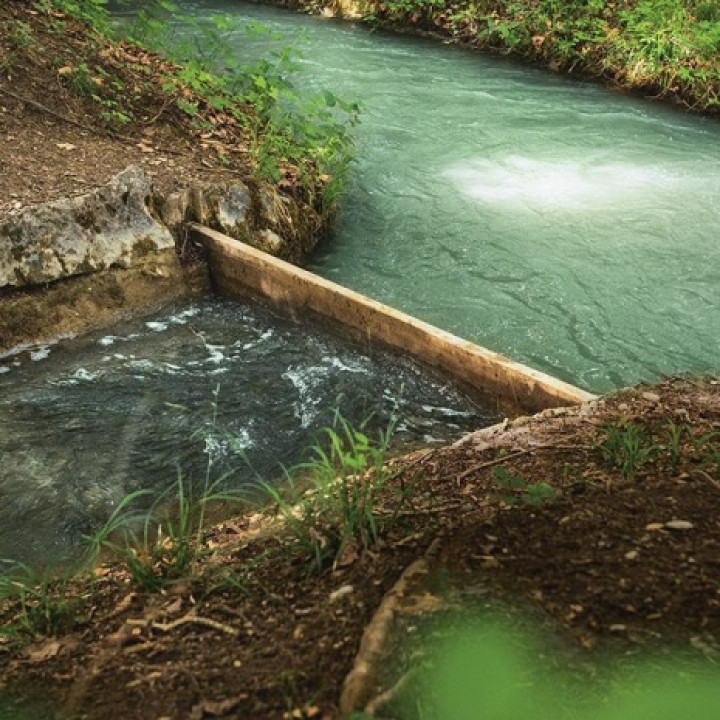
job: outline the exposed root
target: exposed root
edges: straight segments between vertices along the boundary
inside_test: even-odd
[[[429,572],[429,559],[437,552],[440,542],[438,537],[430,546],[423,557],[416,560],[405,569],[396,583],[384,597],[378,609],[363,633],[359,650],[352,669],[344,681],[339,704],[340,715],[344,715],[364,707],[369,700],[374,685],[378,662],[386,645],[395,614],[398,610],[412,580]]]

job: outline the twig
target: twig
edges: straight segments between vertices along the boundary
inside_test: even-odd
[[[135,144],[139,142],[139,139],[131,136],[117,133],[107,129],[102,129],[83,124],[71,118],[61,114],[32,99],[17,94],[4,88],[0,87],[0,94],[10,97],[18,101],[31,106],[64,122],[79,128],[87,132],[97,135]],[[177,156],[181,156],[185,153],[179,151],[173,150],[163,147],[159,147],[155,150],[164,154],[168,154]]]
[[[405,471],[419,464],[422,464],[427,459],[434,454],[435,451],[432,449],[428,449],[420,452],[417,457],[410,461],[406,463],[402,463],[400,467],[401,471]]]
[[[174,95],[170,94],[163,104],[161,108],[155,116],[149,120],[144,122],[145,125],[150,126],[154,125],[155,123],[165,111],[169,105],[174,99]]]
[[[138,142],[135,138],[106,131],[86,125],[59,113],[34,100],[17,94],[4,88],[0,87],[0,93],[25,104],[29,105],[66,123],[77,127],[91,133],[99,135],[110,135],[115,138],[134,142]]]
[[[155,622],[152,623],[152,628],[165,632],[169,632],[178,627],[185,624],[194,624],[203,625],[220,631],[235,637],[240,633],[237,629],[213,619],[198,616],[191,613],[176,620],[167,623]]]
[[[563,452],[583,450],[592,450],[594,447],[587,445],[560,445],[549,444],[545,445],[538,445],[510,453],[501,457],[472,466],[458,475],[457,479],[460,480],[473,473],[480,470],[497,465],[502,464],[507,461],[513,460],[519,457],[539,451],[548,450],[554,450]]]
[[[388,640],[396,613],[400,608],[401,600],[405,595],[412,580],[419,575],[426,575],[429,571],[431,557],[437,553],[441,542],[437,537],[431,544],[423,556],[417,559],[405,569],[396,583],[384,597],[379,606],[363,633],[359,650],[352,669],[343,682],[339,706],[341,715],[349,714],[353,711],[364,707],[364,702],[374,682],[378,669],[377,665]]]
[[[460,480],[479,470],[498,465],[525,455],[531,453],[535,448],[531,449],[526,449],[507,454],[501,457],[472,466],[458,475],[457,479]]]
[[[424,515],[440,513],[462,507],[463,503],[461,502],[454,502],[441,505],[409,510],[403,510],[388,512],[387,515],[394,517],[401,517],[417,515]]]
[[[703,470],[698,470],[697,472],[713,485],[716,489],[720,490],[720,482],[714,479],[710,474]]]

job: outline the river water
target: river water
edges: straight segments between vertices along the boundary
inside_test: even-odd
[[[416,39],[398,37],[258,5],[214,0],[182,3],[183,10],[203,19],[216,10],[270,27],[277,35],[249,37],[239,30],[232,39],[239,57],[248,61],[289,44],[302,46],[300,82],[314,91],[326,88],[365,107],[357,133],[357,157],[332,235],[312,260],[312,270],[456,333],[596,392],[669,373],[718,370],[720,342],[719,281],[720,124],[512,62]],[[356,424],[374,412],[376,429],[398,416],[400,437],[410,442],[441,440],[490,421],[458,393],[392,357],[368,357],[323,334],[289,324],[258,309],[214,299],[78,340],[0,360],[0,451],[3,459],[0,498],[0,555],[32,562],[66,555],[85,533],[104,521],[125,493],[143,486],[166,487],[178,474],[201,479],[210,461],[213,473],[234,472],[236,485],[278,472],[277,462],[292,464],[338,405]]]
[[[183,9],[201,19],[214,11],[262,23],[277,33],[277,40],[236,33],[235,49],[241,59],[287,45],[299,45],[304,53],[300,81],[315,90],[326,88],[363,105],[362,125],[357,132],[357,160],[333,235],[313,260],[312,270],[453,332],[595,392],[684,371],[720,370],[720,123],[510,61],[433,42],[367,31],[363,28],[232,0],[183,3]]]
[[[302,460],[301,451],[316,441],[319,428],[332,424],[336,409],[356,427],[365,423],[370,437],[394,424],[396,443],[413,445],[446,441],[492,421],[452,387],[423,373],[411,363],[389,355],[369,355],[310,326],[299,326],[258,307],[210,298],[194,305],[170,309],[153,317],[120,324],[110,333],[98,333],[0,359],[0,452],[2,456],[2,483],[0,487],[0,557],[39,563],[69,555],[83,536],[105,522],[125,494],[140,488],[166,489],[181,475],[185,482],[202,486],[209,465],[212,482],[229,473],[222,487],[245,488],[259,479],[270,481],[283,475],[280,465],[291,466]]]

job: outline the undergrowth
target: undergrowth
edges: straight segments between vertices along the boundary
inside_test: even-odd
[[[535,636],[517,628],[523,622],[502,620],[492,616],[467,619],[433,631],[434,647],[432,669],[422,669],[399,700],[395,717],[429,720],[448,718],[455,720],[474,720],[481,717],[496,720],[555,720],[562,718],[569,720],[661,720],[673,718],[692,718],[696,720],[716,720],[720,699],[717,673],[700,662],[639,655],[629,663],[626,657],[622,669],[609,667],[581,680],[577,673],[568,672],[556,647],[552,649]]]
[[[179,475],[174,488],[154,496],[149,490],[139,490],[126,496],[103,527],[87,539],[91,558],[97,558],[102,551],[108,551],[127,568],[133,583],[139,590],[153,592],[179,581],[188,581],[198,576],[198,563],[208,552],[203,541],[207,526],[206,518],[209,508],[216,505],[242,502],[240,493],[220,489],[221,481],[208,485],[199,493]],[[155,496],[150,509],[143,508],[142,500]]]
[[[107,0],[37,0],[33,12],[43,18],[44,27],[59,37],[82,32],[73,22],[82,22],[87,28],[81,46],[51,59],[61,83],[77,96],[93,104],[99,119],[110,133],[125,134],[131,129],[146,131],[158,122],[186,122],[223,164],[248,166],[257,179],[283,184],[323,211],[330,211],[340,195],[353,150],[352,128],[359,122],[359,104],[345,101],[328,90],[313,94],[297,87],[300,52],[297,46],[282,46],[282,39],[257,23],[245,23],[231,16],[215,14],[199,20],[186,16],[178,4],[165,0],[140,3],[133,0],[120,0],[113,6],[130,10],[119,18],[109,14]],[[27,23],[15,22],[8,42],[11,52],[0,61],[0,68],[9,71],[20,64],[21,53],[43,52]],[[245,61],[237,49],[258,34],[278,47],[252,62]]]
[[[703,0],[620,0],[616,3],[597,0],[575,3],[551,0],[361,0],[360,7],[364,18],[372,23],[399,26],[409,25],[441,33],[464,43],[522,56],[545,63],[554,69],[587,74],[609,79],[623,87],[675,99],[694,109],[712,111],[720,110],[720,4]]]
[[[92,593],[88,592],[72,592],[73,585],[77,585],[77,570],[69,569],[60,572],[46,569],[36,570],[22,563],[4,561],[5,568],[0,571],[0,610],[4,604],[12,609],[12,614],[0,627],[0,651],[3,643],[16,642],[22,643],[44,637],[55,636],[71,629],[79,622],[80,615]]]
[[[677,423],[672,420],[652,424],[647,422],[619,419],[601,428],[602,440],[596,445],[609,469],[619,471],[621,477],[626,480],[634,480],[640,471],[649,465],[664,472],[674,473],[677,469],[681,456],[685,458],[701,471],[720,472],[720,433],[714,432],[697,434],[690,423]]]
[[[379,538],[383,512],[380,499],[390,477],[386,462],[392,436],[392,423],[375,443],[363,432],[352,427],[343,416],[336,412],[334,426],[323,428],[324,441],[312,446],[308,460],[286,472],[285,484],[282,489],[267,483],[262,484],[273,505],[272,511],[279,515],[299,551],[311,558],[311,564],[317,570],[322,570],[328,562],[338,565],[353,561],[361,551],[375,545]]]

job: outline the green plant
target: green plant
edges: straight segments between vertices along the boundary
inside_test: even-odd
[[[110,24],[107,11],[108,0],[40,0],[34,4],[37,10],[52,17],[59,13],[64,14],[82,21],[88,24],[101,34],[110,34]]]
[[[372,442],[366,434],[354,428],[337,411],[333,427],[322,428],[327,448],[319,443],[311,448],[311,458],[286,474],[286,488],[282,492],[271,485],[263,484],[265,490],[275,505],[289,532],[301,549],[312,557],[314,566],[320,571],[328,559],[341,563],[344,552],[373,546],[379,539],[379,499],[389,477],[385,462],[392,435],[392,424],[382,433],[377,443]]]
[[[684,436],[692,437],[692,432],[690,427],[686,424],[678,424],[669,420],[666,426],[668,437],[667,449],[669,456],[671,465],[674,470],[677,467],[682,453],[682,441]]]
[[[15,20],[11,26],[12,28],[8,34],[7,39],[11,49],[15,51],[24,50],[29,48],[33,45],[35,41],[32,30],[29,24],[23,21]]]
[[[146,490],[140,490],[126,496],[106,524],[87,539],[90,557],[96,557],[101,550],[109,550],[125,564],[136,586],[145,591],[156,591],[174,582],[191,579],[196,574],[198,562],[205,553],[203,539],[206,528],[206,517],[210,505],[241,501],[240,493],[218,489],[222,480],[205,485],[200,494],[178,473],[176,484],[168,490],[158,495]],[[137,502],[149,497],[155,497],[150,509]]]
[[[640,468],[649,461],[656,457],[660,448],[657,444],[653,443],[643,427],[637,424],[623,420],[619,420],[603,427],[605,437],[598,446],[605,460],[611,468],[618,469],[626,479],[633,479]]]
[[[93,76],[87,63],[81,62],[73,68],[69,75],[70,84],[74,92],[78,95],[92,96],[97,90],[99,86],[98,79]]]
[[[329,91],[309,95],[296,89],[294,77],[300,67],[300,53],[294,46],[272,51],[250,64],[241,62],[236,52],[237,34],[242,32],[252,39],[278,41],[276,35],[262,25],[255,23],[240,24],[228,16],[215,15],[201,21],[173,14],[171,23],[162,23],[166,35],[145,34],[142,39],[156,50],[161,50],[180,65],[179,69],[165,77],[162,89],[175,95],[177,106],[191,118],[197,121],[204,106],[231,114],[236,121],[247,128],[250,139],[250,157],[256,177],[276,182],[282,178],[284,166],[293,165],[298,168],[307,199],[329,209],[339,197],[353,147],[351,131],[359,120],[359,105],[342,100]],[[166,32],[192,38],[184,42],[171,42]],[[172,3],[165,3],[161,10],[173,13]],[[135,28],[128,31],[136,39],[138,35]]]
[[[461,627],[451,627],[445,632],[429,673],[421,675],[414,693],[408,695],[411,703],[420,695],[430,707],[430,711],[418,713],[420,718],[451,718],[455,720],[474,720],[478,718],[497,720],[556,720],[561,717],[570,720],[659,720],[667,718],[692,718],[696,720],[716,720],[720,704],[720,690],[716,673],[711,673],[700,664],[649,656],[636,660],[630,673],[625,663],[621,672],[611,673],[611,687],[585,681],[581,687],[569,672],[557,668],[557,663],[537,639],[522,633],[507,622],[487,621],[473,625],[465,617]]]
[[[207,526],[207,516],[211,507],[242,502],[245,498],[241,491],[221,489],[227,476],[223,475],[212,481],[213,457],[209,453],[200,487],[185,479],[178,469],[175,485],[158,494],[148,489],[137,490],[125,496],[107,522],[91,536],[86,537],[89,558],[92,563],[103,550],[109,550],[123,562],[129,571],[136,586],[145,591],[156,591],[177,581],[192,579],[198,569],[198,563],[206,552],[203,541]],[[213,390],[211,418],[191,436],[206,441],[216,433],[220,385]]]
[[[75,624],[82,602],[82,596],[66,592],[74,573],[59,574],[48,571],[35,571],[26,565],[13,562],[8,570],[0,574],[0,607],[5,606],[4,610],[13,616],[0,627],[0,636],[21,641],[34,639],[39,637],[56,635]]]
[[[693,433],[689,433],[694,450],[697,455],[701,455],[708,450],[712,451],[714,444],[713,442],[715,438],[720,437],[720,433],[714,431],[703,434],[698,437]]]
[[[525,479],[518,475],[513,475],[503,466],[497,466],[493,468],[491,483],[501,491],[495,498],[507,505],[514,505],[520,502],[536,508],[542,507],[545,503],[556,499],[557,491],[547,482],[528,483]]]

